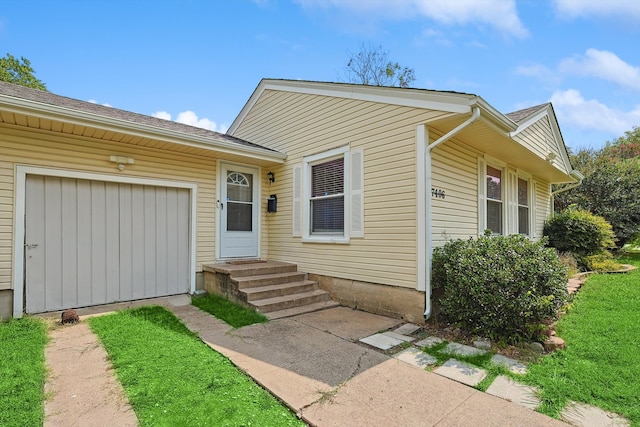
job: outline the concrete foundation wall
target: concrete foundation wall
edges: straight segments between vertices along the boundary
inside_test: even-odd
[[[401,319],[413,323],[424,323],[424,293],[410,289],[337,278],[309,273],[309,279],[318,282],[320,288],[330,293],[331,297],[343,305],[373,313]]]
[[[13,315],[13,290],[0,290],[0,321],[9,320]]]

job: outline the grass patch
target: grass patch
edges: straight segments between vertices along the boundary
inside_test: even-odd
[[[33,318],[13,319],[5,323],[0,323],[0,426],[41,426],[44,418],[43,402],[45,377],[46,373],[44,351],[47,340],[47,326],[42,320]]]
[[[448,352],[447,353],[446,348],[449,343],[447,340],[443,342],[429,347],[423,347],[422,351],[429,354],[437,359],[435,365],[429,369],[434,369],[443,364],[448,360],[452,358],[475,366],[483,369],[487,371],[487,376],[478,384],[474,388],[484,392],[491,384],[497,376],[502,375],[517,379],[522,376],[513,373],[505,367],[492,363],[493,352],[487,352],[482,354],[466,356]]]
[[[206,346],[171,313],[161,307],[153,306],[122,311],[111,315],[89,319],[90,325],[104,346],[137,416],[141,426],[202,426],[221,425],[238,426],[242,425],[281,426],[305,425],[295,415],[238,369],[225,357]]]
[[[640,425],[640,382],[636,380],[640,369],[638,324],[640,326],[640,269],[626,274],[599,274],[590,276],[587,282],[576,295],[570,311],[558,321],[557,334],[566,341],[567,348],[529,365],[529,371],[525,378],[527,382],[541,388],[543,401],[540,411],[556,417],[569,399],[590,404],[621,414],[630,420],[633,425]],[[640,258],[628,255],[618,262],[640,266]]]
[[[256,323],[263,323],[268,322],[268,318],[262,314],[239,305],[221,296],[214,294],[208,294],[192,298],[192,304],[200,309],[209,313],[222,320],[233,327],[238,328]]]

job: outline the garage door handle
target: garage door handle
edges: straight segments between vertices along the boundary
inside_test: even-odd
[[[24,246],[28,249],[33,249],[37,247],[39,245],[37,244],[25,244]]]

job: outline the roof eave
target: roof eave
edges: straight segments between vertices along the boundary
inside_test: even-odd
[[[357,84],[318,82],[289,80],[262,79],[230,127],[227,133],[232,136],[258,100],[265,91],[270,90],[328,96],[374,102],[379,102],[388,104],[465,114],[470,112],[478,97],[476,95],[459,93],[431,91],[423,89],[412,89],[408,88],[400,89],[395,87],[373,86]]]
[[[252,158],[282,163],[286,158],[286,154],[258,147],[247,146],[226,141],[195,135],[190,135],[183,132],[160,128],[153,126],[81,111],[74,109],[28,100],[21,98],[0,94],[0,109],[14,113],[23,114],[44,119],[56,120],[83,126],[89,126],[104,130],[119,132],[146,138],[156,139],[171,143],[231,154],[240,154]]]

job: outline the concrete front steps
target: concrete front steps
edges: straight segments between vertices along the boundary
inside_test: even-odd
[[[272,261],[232,261],[228,262],[203,265],[206,292],[224,295],[230,299],[264,314],[271,319],[276,319],[338,306],[339,304],[330,298],[329,293],[320,289],[317,282],[308,280],[306,273],[298,272],[296,264]]]

